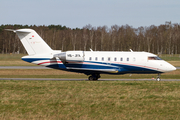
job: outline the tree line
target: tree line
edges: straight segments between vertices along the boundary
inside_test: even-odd
[[[65,51],[70,50],[81,50],[88,51],[91,49],[94,51],[129,51],[130,48],[134,51],[145,51],[157,54],[180,54],[180,24],[173,24],[163,24],[158,26],[152,25],[148,27],[142,27],[134,28],[128,25],[121,25],[123,26],[114,25],[109,28],[106,26],[93,27],[91,24],[87,25],[82,28],[76,28],[74,29],[59,25],[40,26],[32,25],[31,26],[27,25],[0,25],[0,53],[4,54],[11,53],[27,53],[19,40],[18,36],[12,32],[5,31],[5,29],[15,29],[30,28],[35,30],[47,43],[52,49]]]

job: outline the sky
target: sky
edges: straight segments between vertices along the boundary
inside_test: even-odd
[[[5,24],[10,24],[33,25],[60,25],[65,26],[71,28],[82,28],[90,23],[94,27],[105,26],[103,25],[110,27],[114,25],[118,25],[120,26],[128,24],[128,25],[134,27],[132,28],[137,28],[142,26],[147,27],[153,25],[158,26],[165,23],[167,21],[171,21],[172,23],[176,23],[180,24],[180,0],[0,0],[0,25]]]

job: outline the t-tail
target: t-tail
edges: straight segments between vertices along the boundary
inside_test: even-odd
[[[44,54],[49,53],[53,51],[48,45],[34,30],[30,29],[23,29],[13,30],[7,29],[7,30],[15,32],[18,36],[27,52],[29,55],[42,54]]]

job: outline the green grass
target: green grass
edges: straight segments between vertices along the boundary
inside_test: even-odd
[[[179,94],[180,90],[180,82],[171,82],[139,81],[14,81],[8,80],[10,81],[0,81],[0,119],[63,119],[75,119],[79,120],[94,119],[102,120],[127,119],[150,119],[148,120],[157,119],[180,119],[180,98]]]
[[[21,60],[21,57],[28,55],[26,54],[0,54],[0,61],[8,61]]]
[[[18,81],[8,80],[6,81],[0,80],[0,119],[22,119],[20,120],[29,119],[77,119],[84,120],[88,119],[90,120],[94,119],[103,120],[126,119],[150,119],[180,119],[180,95],[179,97],[180,89],[180,82],[170,82],[142,81]],[[4,77],[5,78],[82,78],[87,79],[87,75],[60,71],[58,70],[0,70],[0,78]],[[157,76],[156,74],[148,75],[141,75],[135,74],[131,76],[129,74],[125,75],[101,75],[103,79],[107,78],[116,79],[139,79],[146,78],[150,79]],[[23,55],[0,55],[0,60],[2,65],[6,65],[5,61],[17,61],[15,65],[19,66],[19,61]],[[169,73],[162,74],[161,79],[180,79],[180,69]],[[166,60],[172,61],[179,61],[178,54],[173,57],[167,56],[160,57]],[[22,65],[27,65],[23,63]],[[175,63],[178,65],[180,63]]]

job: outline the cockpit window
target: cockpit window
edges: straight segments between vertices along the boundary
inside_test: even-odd
[[[162,59],[156,56],[157,57],[148,57],[148,60],[162,60]]]

